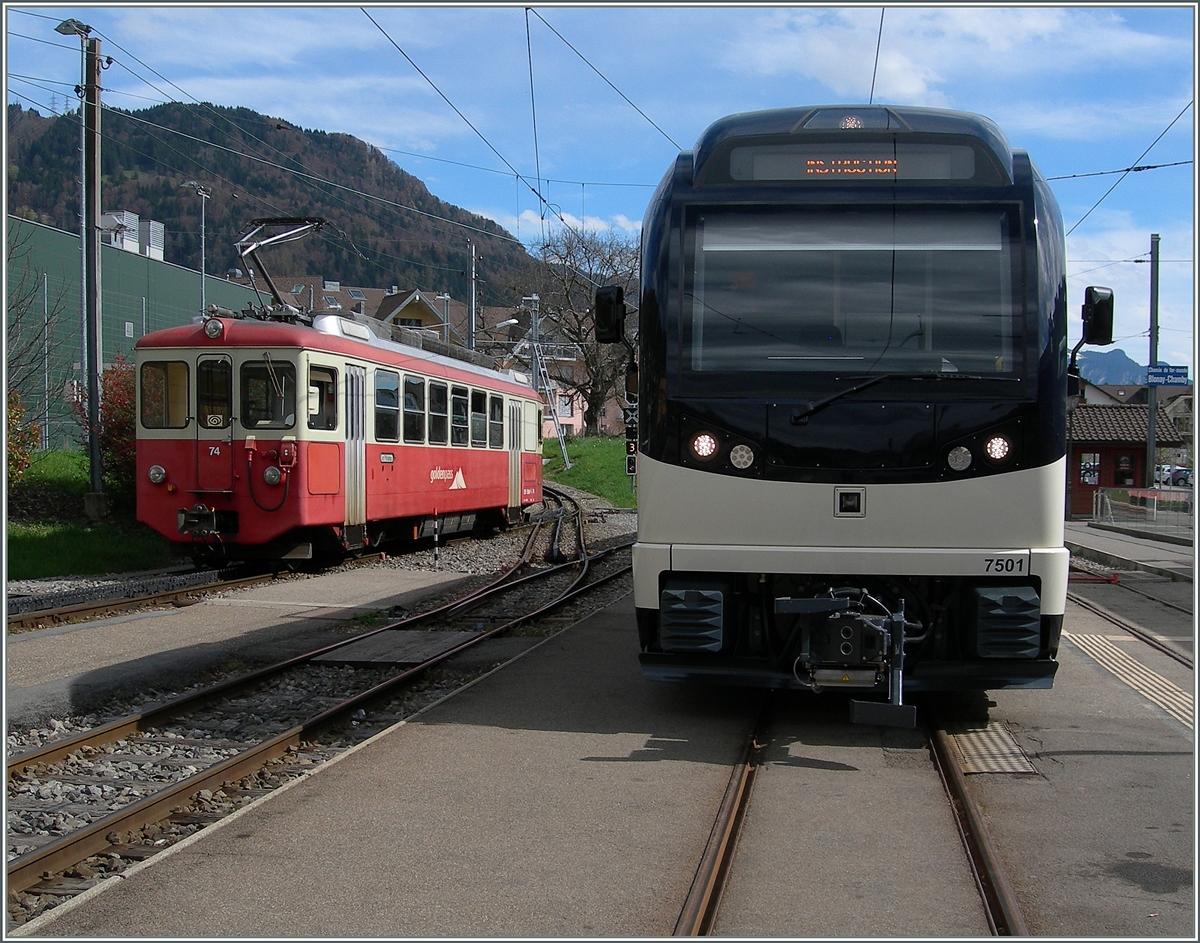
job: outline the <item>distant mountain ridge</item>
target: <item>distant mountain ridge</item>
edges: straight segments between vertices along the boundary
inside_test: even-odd
[[[1134,361],[1121,348],[1103,351],[1095,350],[1081,350],[1078,357],[1080,372],[1084,379],[1096,385],[1145,385],[1147,380],[1147,367]]]
[[[319,235],[268,250],[262,259],[273,274],[322,276],[348,285],[414,288],[464,299],[470,294],[471,242],[476,246],[479,304],[517,304],[528,286],[532,260],[522,246],[494,222],[437,199],[419,179],[403,170],[376,148],[350,135],[298,128],[250,110],[198,104],[169,103],[138,111],[105,110],[102,121],[102,207],[105,212],[125,210],[166,224],[165,260],[198,269],[201,261],[200,197],[182,184],[194,179],[212,192],[206,203],[205,269],[216,276],[243,264],[232,245],[255,217],[320,216],[330,222]],[[79,125],[75,114],[51,118],[9,103],[7,152],[9,213],[72,232],[78,232],[79,174]],[[299,174],[330,180],[335,187]]]

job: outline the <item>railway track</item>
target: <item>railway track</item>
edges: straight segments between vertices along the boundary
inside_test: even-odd
[[[201,827],[216,819],[206,811],[214,796],[258,795],[257,778],[272,764],[312,766],[345,748],[328,749],[317,742],[322,733],[338,726],[351,739],[363,740],[381,726],[362,723],[369,711],[394,723],[388,702],[462,652],[506,632],[535,632],[528,624],[629,572],[626,544],[590,553],[584,543],[582,512],[564,495],[554,495],[564,512],[540,520],[530,531],[521,559],[486,586],[439,607],[239,677],[9,759],[8,881],[11,915],[15,894],[68,897],[94,882],[105,857],[136,860],[166,846],[172,823]],[[440,641],[433,655],[363,665],[358,657],[338,654],[391,636]],[[534,551],[546,542],[549,565],[535,566]],[[28,899],[20,902],[24,916],[43,909]],[[551,634],[561,626],[551,624],[543,634]]]
[[[673,936],[705,936],[713,931],[727,878],[734,865],[740,834],[764,750],[771,738],[772,700],[767,695],[731,775],[693,881],[676,922]],[[951,805],[993,936],[1030,936],[1016,898],[993,845],[981,813],[967,785],[958,750],[951,745],[951,736],[934,714],[930,713],[925,732],[929,749]]]

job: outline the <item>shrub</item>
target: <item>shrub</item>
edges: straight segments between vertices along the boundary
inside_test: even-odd
[[[8,482],[10,486],[20,481],[31,462],[33,453],[39,445],[40,435],[38,429],[31,423],[25,423],[25,410],[18,394],[14,390],[8,395],[6,437]]]
[[[136,396],[134,367],[122,353],[117,353],[108,367],[101,376],[101,398],[98,436],[106,488],[112,493],[129,496],[133,494],[136,469]],[[77,406],[78,420],[86,436],[90,435],[86,392]]]

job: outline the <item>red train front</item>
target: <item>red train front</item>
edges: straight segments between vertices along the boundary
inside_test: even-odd
[[[249,318],[215,318],[146,335],[136,345],[138,398],[137,517],[194,557],[304,559],[375,546],[385,539],[429,536],[437,522],[442,534],[519,520],[522,509],[541,500],[541,399],[515,372],[500,372],[379,338],[363,322],[325,313],[310,326]]]

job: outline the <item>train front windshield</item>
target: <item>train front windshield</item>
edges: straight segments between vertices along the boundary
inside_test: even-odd
[[[690,211],[686,251],[687,281],[681,315],[683,386],[702,393],[767,384],[782,391],[806,380],[882,373],[927,374],[957,373],[1011,379],[1023,376],[1023,312],[1021,302],[1019,211],[1005,207],[835,206],[704,208]]]

